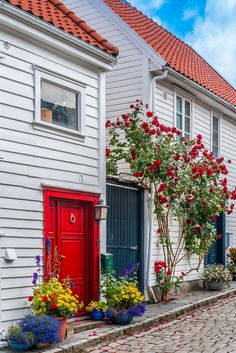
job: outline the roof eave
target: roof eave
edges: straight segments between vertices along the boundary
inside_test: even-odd
[[[235,106],[231,104],[226,101],[202,86],[189,78],[185,76],[168,66],[165,66],[165,70],[166,69],[174,76],[180,80],[184,81],[186,83],[199,91],[200,91],[218,103],[222,105],[235,114],[236,112],[236,106]]]
[[[0,6],[0,12],[4,12],[16,18],[20,19],[29,24],[32,24],[40,29],[45,31],[52,35],[57,36],[58,38],[62,38],[67,42],[77,47],[86,51],[112,66],[117,63],[117,58],[113,55],[108,53],[103,50],[83,41],[79,38],[77,38],[70,34],[62,30],[57,28],[50,24],[12,5],[5,2]]]

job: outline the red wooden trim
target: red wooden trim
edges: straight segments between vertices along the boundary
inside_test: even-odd
[[[87,279],[88,287],[88,296],[89,300],[99,300],[99,261],[100,255],[99,236],[99,222],[95,220],[95,206],[99,201],[100,195],[96,193],[95,194],[72,190],[66,189],[56,188],[47,186],[43,186],[44,198],[44,270],[46,270],[46,239],[49,234],[49,213],[50,199],[52,198],[60,200],[66,200],[83,201],[87,204],[88,208],[87,217],[87,225],[89,238],[88,253],[87,251],[88,261],[87,260],[88,267]]]

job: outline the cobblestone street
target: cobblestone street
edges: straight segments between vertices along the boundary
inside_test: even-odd
[[[187,315],[181,318],[152,328],[123,338],[106,345],[102,345],[87,349],[83,352],[96,353],[108,352],[111,353],[119,353],[132,352],[139,353],[143,352],[152,353],[185,353],[189,352],[196,353],[236,353],[236,296],[229,299],[220,301],[216,304],[208,308],[194,312],[193,314]]]

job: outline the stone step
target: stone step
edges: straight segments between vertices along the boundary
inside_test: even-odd
[[[79,319],[68,322],[67,327],[67,337],[71,337],[74,334],[85,331],[97,328],[101,328],[105,326],[105,323],[102,321],[97,321],[91,320],[87,318],[79,318]]]

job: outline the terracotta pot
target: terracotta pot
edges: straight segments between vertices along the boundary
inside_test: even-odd
[[[52,123],[52,110],[50,110],[46,108],[41,108],[41,120],[49,123]]]
[[[67,318],[63,317],[57,317],[56,319],[58,320],[60,324],[59,331],[59,337],[58,342],[62,342],[66,337],[67,322]]]

